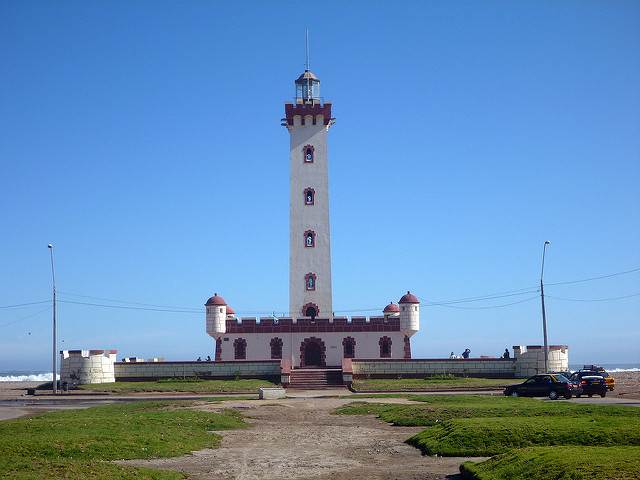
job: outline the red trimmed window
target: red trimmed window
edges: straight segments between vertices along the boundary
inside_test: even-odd
[[[355,350],[356,342],[354,338],[350,337],[345,337],[342,342],[343,346],[343,357],[346,358],[355,358]]]
[[[305,290],[310,291],[315,291],[316,287],[316,275],[313,273],[309,273],[305,275]]]
[[[319,314],[319,309],[317,305],[313,303],[306,303],[302,308],[302,315],[304,316],[311,317],[312,319],[318,316]]]
[[[282,351],[283,343],[282,339],[276,337],[271,339],[270,343],[271,351],[271,359],[282,359]]]
[[[239,360],[246,360],[246,354],[247,344],[246,340],[242,338],[237,338],[239,339],[234,340],[234,359]]]
[[[306,145],[303,149],[303,153],[304,163],[313,163],[314,161],[314,147],[311,145]]]
[[[314,205],[315,195],[315,191],[313,188],[309,187],[304,190],[304,201],[305,205]]]
[[[386,336],[382,336],[379,341],[380,351],[380,358],[391,358],[391,350],[392,342],[391,338],[390,338]]]
[[[311,248],[315,247],[315,244],[316,236],[315,232],[311,230],[308,230],[304,232],[304,244],[306,248]]]

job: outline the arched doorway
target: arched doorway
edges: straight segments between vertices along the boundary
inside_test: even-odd
[[[326,367],[326,348],[324,343],[321,339],[314,337],[305,338],[300,347],[300,367]]]

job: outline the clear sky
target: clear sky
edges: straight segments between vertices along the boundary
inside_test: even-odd
[[[543,241],[550,240],[545,273],[550,344],[569,343],[572,362],[640,362],[640,296],[610,301],[569,301],[602,299],[640,294],[640,271],[588,282],[550,285],[640,268],[640,3],[636,1],[330,2],[44,2],[0,1],[0,306],[48,300],[51,286],[48,242],[56,246],[60,348],[118,348],[119,354],[189,359],[213,353],[213,341],[205,333],[203,303],[215,290],[240,314],[288,310],[288,133],[280,124],[284,103],[294,95],[293,81],[304,69],[304,28],[310,28],[312,69],[321,79],[323,96],[332,102],[337,124],[331,129],[329,146],[334,310],[338,312],[381,308],[410,289],[424,301],[420,331],[412,343],[415,357],[438,357],[470,347],[473,355],[495,355],[512,345],[542,343],[540,303],[536,293]],[[51,356],[50,312],[46,303],[0,310],[0,369],[48,369]],[[185,313],[99,307],[69,302],[124,305],[94,297],[187,309]],[[443,306],[434,303],[526,288],[533,293]]]

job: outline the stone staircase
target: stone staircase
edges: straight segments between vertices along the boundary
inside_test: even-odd
[[[339,368],[298,368],[291,371],[290,383],[288,388],[297,389],[319,389],[338,388],[343,387],[342,378],[342,370]]]

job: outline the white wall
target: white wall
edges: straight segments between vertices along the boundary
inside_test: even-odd
[[[116,354],[109,351],[98,351],[103,353],[94,353],[90,350],[76,351],[65,350],[61,352],[61,382],[65,382],[72,384],[109,383],[115,381],[114,368],[114,363],[116,359]]]
[[[379,339],[384,336],[391,338],[392,342],[392,354],[391,358],[398,359],[404,358],[404,335],[399,332],[309,332],[305,333],[282,333],[266,334],[262,333],[232,334],[224,335],[222,345],[222,361],[234,361],[234,340],[241,337],[247,341],[247,360],[269,360],[271,353],[270,340],[275,337],[281,338],[283,342],[283,358],[291,358],[291,348],[293,344],[293,366],[300,366],[300,346],[305,338],[313,337],[320,338],[324,341],[326,348],[326,366],[342,366],[343,348],[342,342],[345,337],[352,337],[356,340],[355,352],[356,358],[371,359],[380,358]],[[215,341],[212,345],[215,349]]]
[[[306,117],[305,125],[301,125],[301,118],[298,114],[294,119],[294,125],[288,127],[290,134],[290,285],[289,293],[290,309],[289,317],[300,318],[302,306],[308,303],[315,303],[320,309],[319,317],[330,318],[333,312],[332,304],[331,269],[328,177],[327,139],[328,127],[324,125],[323,116],[318,114],[315,126],[310,115]],[[315,291],[305,291],[304,276],[311,271],[317,275]],[[313,230],[316,234],[316,244],[314,248],[305,248],[303,235],[306,230]],[[306,144],[314,145],[314,163],[305,163],[303,159],[303,149]],[[309,186],[315,190],[314,206],[304,205],[303,191]]]

